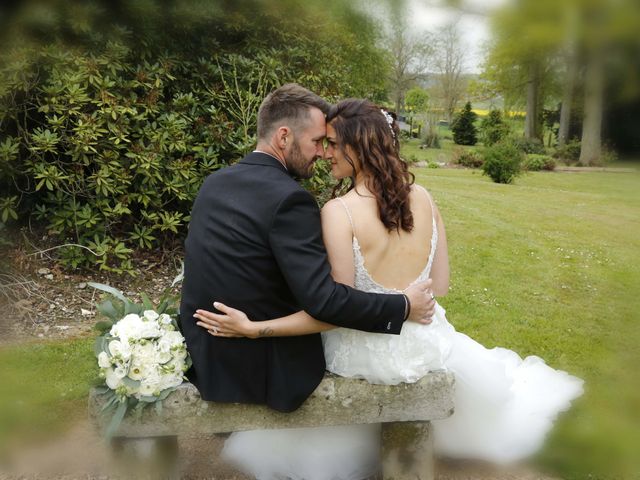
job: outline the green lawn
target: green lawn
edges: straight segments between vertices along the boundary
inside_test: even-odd
[[[554,367],[567,370],[586,379],[586,394],[569,414],[563,416],[538,461],[565,478],[619,478],[615,472],[640,472],[634,458],[639,440],[640,379],[636,371],[639,334],[640,240],[640,175],[607,173],[534,173],[518,178],[514,185],[496,185],[478,171],[450,169],[414,169],[418,181],[432,192],[446,221],[452,273],[452,292],[442,300],[449,319],[456,327],[490,347],[503,345],[524,355],[538,354]]]
[[[454,326],[488,346],[507,346],[523,355],[538,354],[554,367],[564,369],[585,379],[587,392],[570,412],[561,417],[537,463],[565,479],[630,478],[639,471],[636,448],[640,443],[640,402],[637,347],[640,336],[640,269],[638,265],[640,246],[640,175],[609,173],[534,173],[519,177],[513,185],[496,185],[477,171],[458,169],[423,169],[415,169],[417,180],[431,191],[446,221],[453,281],[450,294],[440,300]],[[67,425],[67,419],[85,415],[86,395],[95,370],[90,338],[61,343],[35,344],[0,348],[0,448],[39,435],[50,435]]]
[[[49,437],[67,426],[76,419],[86,416],[88,388],[97,375],[93,354],[93,339],[84,338],[72,341],[26,344],[0,348],[0,462],[9,449],[18,447],[25,442]]]
[[[442,127],[440,129],[441,136],[440,141],[442,147],[438,149],[434,148],[420,149],[421,139],[402,140],[401,153],[402,157],[410,162],[423,161],[441,163],[451,163],[453,155],[456,151],[467,150],[477,151],[483,148],[481,144],[473,146],[464,146],[456,145],[451,138],[451,134],[449,130]]]

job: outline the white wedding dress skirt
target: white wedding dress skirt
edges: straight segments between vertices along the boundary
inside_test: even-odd
[[[558,413],[568,409],[572,400],[582,393],[582,380],[549,367],[539,357],[531,356],[524,359],[511,350],[500,348],[487,349],[464,334],[457,332],[446,319],[444,309],[438,304],[433,321],[429,326],[406,322],[400,335],[373,334],[340,328],[322,333],[328,370],[339,375],[365,379],[371,383],[384,384],[413,383],[431,370],[446,369],[455,373],[455,413],[449,418],[432,422],[436,452],[447,457],[480,459],[498,463],[509,463],[530,456],[540,448]],[[377,470],[380,438],[378,425],[239,432],[230,436],[225,445],[224,456],[243,470],[261,480],[283,479],[302,480],[358,480],[370,477]]]
[[[454,415],[446,419],[432,422],[436,453],[453,458],[481,459],[497,463],[509,463],[529,456],[539,449],[559,412],[568,409],[572,400],[581,395],[583,381],[565,372],[552,369],[535,355],[523,359],[513,351],[502,348],[488,349],[464,334],[457,332],[445,317],[445,310],[437,303],[432,323],[428,326],[406,321],[400,335],[376,334],[341,328],[322,333],[327,370],[342,376],[360,378],[378,384],[413,383],[432,370],[445,369],[455,373]],[[223,453],[227,459],[260,480],[284,479],[299,480],[359,480],[371,476],[377,469],[380,435],[376,424],[327,428],[255,431],[233,433],[227,441]],[[360,290],[379,293],[399,293],[375,282],[366,270],[358,241],[354,236],[355,287]],[[427,265],[415,282],[428,279],[437,243],[437,230],[434,218],[431,252]]]

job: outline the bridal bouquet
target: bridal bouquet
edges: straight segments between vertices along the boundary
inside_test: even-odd
[[[89,283],[93,287],[111,294],[114,298],[102,302],[97,308],[108,320],[99,322],[96,327],[102,334],[96,339],[95,352],[100,370],[99,376],[105,384],[98,388],[98,392],[108,396],[104,409],[106,413],[112,413],[112,418],[107,430],[107,437],[113,434],[129,410],[139,415],[144,407],[153,404],[159,411],[162,406],[162,401],[183,382],[185,373],[191,365],[187,352],[184,338],[180,332],[176,320],[177,308],[171,304],[177,300],[165,294],[157,307],[153,306],[147,295],[142,294],[143,304],[137,304],[129,300],[119,291],[106,285]]]

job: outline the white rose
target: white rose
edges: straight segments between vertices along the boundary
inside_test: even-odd
[[[127,315],[117,322],[112,328],[110,332],[111,336],[117,337],[124,341],[128,341],[130,339],[136,339],[140,338],[139,333],[142,328],[142,321],[137,314],[132,313]]]
[[[165,313],[163,313],[162,315],[161,313],[159,320],[161,324],[166,325],[171,324],[172,320],[171,316]]]
[[[105,352],[101,352],[98,356],[98,361],[99,367],[104,368],[108,368],[111,366],[111,362],[107,353]]]
[[[141,395],[152,395],[156,392],[158,392],[162,389],[160,388],[161,380],[159,373],[155,369],[150,371],[146,377],[141,380],[140,391]]]
[[[166,352],[160,351],[157,357],[158,361],[160,364],[164,364],[168,362],[172,359],[172,355],[169,351],[164,351]]]
[[[167,388],[174,388],[178,386],[182,383],[182,377],[181,373],[179,374],[171,374],[163,375],[162,377],[160,390],[163,390]]]
[[[121,357],[125,361],[129,359],[131,355],[131,348],[128,342],[117,340],[112,340],[108,346],[109,351],[113,357]]]
[[[159,325],[156,321],[149,321],[147,322],[143,322],[141,327],[138,333],[139,338],[155,338],[159,337],[163,334]]]
[[[159,314],[153,310],[145,310],[143,313],[144,320],[153,321],[159,318]]]
[[[120,377],[115,374],[115,370],[111,368],[107,368],[109,369],[105,369],[105,371],[106,379],[105,379],[107,386],[113,390],[117,389],[120,385],[122,377]]]
[[[162,338],[168,342],[173,347],[181,345],[184,343],[184,338],[180,332],[178,331],[169,331],[164,334]]]
[[[154,344],[150,342],[143,344],[136,344],[133,349],[133,354],[136,363],[140,364],[149,365],[157,363],[158,361],[157,357],[158,353]]]
[[[119,378],[123,378],[127,376],[128,368],[124,365],[118,365],[114,370],[114,375]]]

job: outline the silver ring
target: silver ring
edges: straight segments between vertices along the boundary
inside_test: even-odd
[[[216,327],[212,327],[212,330],[214,334],[218,334],[218,329]]]

